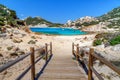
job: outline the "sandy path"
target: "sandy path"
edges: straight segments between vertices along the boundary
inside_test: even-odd
[[[74,60],[71,58],[73,57],[72,54],[72,42],[79,43],[82,47],[82,45],[87,46],[91,45],[91,44],[93,40],[95,35],[94,34],[92,35],[87,35],[73,36],[52,36],[40,35],[36,35],[38,36],[36,45],[40,46],[44,46],[46,42],[47,43],[52,42],[53,44],[53,55],[54,55],[48,66],[50,66],[46,71],[51,77],[51,75],[55,75],[55,73],[57,77],[55,78],[58,78],[62,77],[64,79],[67,75],[67,78],[69,78],[68,76],[71,76],[71,79],[68,80],[76,80],[73,78],[78,77],[75,79],[80,78],[80,74],[84,74],[78,69],[78,66]],[[3,77],[5,78],[0,80],[14,80],[20,73],[26,69],[25,65],[26,66],[29,62],[30,64],[30,59],[28,59],[23,61],[22,60],[22,64],[20,63],[19,62],[18,66],[15,66],[14,71],[11,67],[11,71],[10,77],[8,73],[6,76]],[[39,71],[42,67],[45,62],[44,60],[40,61],[36,66],[36,73],[39,72]],[[31,76],[30,72],[29,71],[22,80],[30,80]],[[28,38],[23,38],[26,40],[23,42],[27,42],[31,39],[28,35]],[[84,40],[82,39],[86,37],[87,36],[88,38],[88,40]],[[27,47],[29,48],[29,46],[25,46],[22,48]],[[71,73],[75,72],[73,73],[77,75],[76,76]],[[52,70],[53,74],[50,73]],[[51,78],[52,80],[54,77],[54,76]],[[31,34],[34,36],[37,36],[35,35]],[[55,69],[55,70],[53,69],[54,67]],[[59,73],[61,74],[56,74]],[[62,70],[61,68],[62,66]],[[49,75],[47,76],[49,77]],[[64,76],[65,74],[66,76]],[[51,80],[49,79],[47,79],[49,80]],[[60,79],[56,79],[58,80]],[[84,80],[83,78],[82,80]],[[21,66],[23,67],[20,67]],[[17,68],[19,69],[16,69]],[[63,74],[64,72],[64,75]]]

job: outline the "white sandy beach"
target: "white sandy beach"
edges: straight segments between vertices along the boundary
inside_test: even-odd
[[[23,31],[18,30],[19,34],[13,34],[12,39],[8,38],[3,39],[2,37],[0,40],[1,43],[0,48],[1,46],[0,52],[6,60],[7,57],[11,60],[10,58],[12,57],[9,55],[17,49],[21,50],[22,51],[26,52],[30,51],[30,47],[35,47],[35,49],[39,48],[45,45],[45,43],[49,43],[52,42],[53,46],[53,53],[55,53],[55,54],[52,55],[56,55],[55,51],[56,52],[57,51],[62,53],[66,53],[64,49],[68,48],[66,49],[71,52],[72,50],[71,48],[72,46],[73,41],[75,43],[79,43],[80,46],[91,46],[93,41],[96,34],[81,35],[73,36],[64,36],[48,35],[37,35],[33,33],[31,33],[29,34]],[[0,79],[1,80],[13,80],[24,70],[26,69],[24,68],[30,64],[30,60],[29,59],[25,59],[25,61],[23,61],[17,64],[6,71],[2,73],[1,72]],[[35,41],[35,44],[28,44],[28,43],[30,40]],[[11,46],[15,47],[11,50],[8,50],[7,47],[11,47]],[[20,43],[16,43],[12,42],[15,40],[17,41],[21,41]],[[43,61],[37,64],[39,65],[36,66],[40,66],[42,62],[43,63],[45,62]],[[24,34],[26,35],[22,37],[21,37],[21,33]],[[70,53],[67,54],[71,56],[73,55]],[[58,55],[62,55],[64,54],[56,54]],[[2,56],[1,58],[0,56],[1,60],[3,60]],[[27,76],[30,76],[29,73]],[[27,78],[23,79],[23,80],[27,80],[25,79]],[[29,78],[31,77],[27,77]],[[14,58],[13,59],[14,61]]]
[[[8,38],[10,37],[9,35],[7,39],[6,37],[4,38],[0,38],[0,43],[1,41],[0,45],[1,49],[0,47],[0,55],[1,53],[3,57],[0,57],[1,63],[6,60],[7,61],[16,59],[12,57],[9,55],[17,50],[21,51],[28,52],[30,51],[30,47],[34,47],[35,49],[39,48],[46,45],[45,44],[45,43],[49,43],[52,42],[53,46],[53,55],[58,56],[64,56],[64,53],[66,53],[66,50],[71,52],[66,54],[67,55],[72,57],[72,43],[74,42],[75,44],[79,44],[79,46],[92,47],[93,39],[94,41],[95,37],[96,34],[77,35],[75,36],[63,36],[51,35],[37,34],[33,33],[29,33],[29,34],[23,31],[18,30],[19,34],[13,34],[12,39]],[[30,61],[29,57],[27,58],[14,66],[9,69],[5,71],[0,74],[0,80],[13,80],[22,72],[30,65]],[[36,70],[39,71],[42,66],[43,65],[45,61],[43,60],[39,62],[36,66]],[[31,78],[28,76],[31,76],[29,71],[29,73],[21,80],[28,80]],[[36,43],[33,44],[27,44],[32,40],[32,41]],[[13,49],[9,50],[6,48],[13,46]],[[98,69],[102,72],[100,73],[104,73],[104,71],[101,71],[100,66]],[[19,42],[20,40],[20,43],[14,43],[14,40]],[[21,32],[22,34],[22,35],[24,34],[25,36],[21,36]],[[104,68],[107,70],[107,69],[105,66]],[[113,78],[116,80],[118,79]],[[118,55],[117,53],[116,56]],[[109,73],[109,68],[108,71]],[[27,76],[29,77],[26,77]]]

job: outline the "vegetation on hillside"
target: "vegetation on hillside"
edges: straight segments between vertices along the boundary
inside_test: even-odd
[[[111,11],[106,14],[103,15],[99,17],[96,17],[102,22],[109,22],[110,24],[106,27],[113,28],[120,28],[120,7],[116,8],[115,8]]]
[[[93,21],[89,22],[85,22],[80,25],[86,26],[95,25],[99,23],[99,21]]]
[[[20,25],[24,25],[24,23],[21,19],[20,21],[19,18],[18,18],[15,11],[10,9],[5,6],[1,4],[0,5],[0,28],[2,28],[2,26],[9,25],[13,27],[19,27]]]
[[[120,44],[120,35],[119,35],[114,38],[110,40],[110,44],[114,46],[114,45],[119,44]]]
[[[33,17],[35,18],[29,17],[24,20],[25,21],[27,25],[35,26],[38,25],[45,24],[50,27],[59,27],[63,25],[58,23],[53,23],[42,18],[38,17]]]
[[[103,33],[97,34],[95,38],[97,39],[95,41],[94,39],[93,45],[95,46],[103,44],[102,43],[106,45],[104,46],[109,46],[110,45],[114,46],[115,45],[120,44],[120,32],[116,32],[118,33]]]

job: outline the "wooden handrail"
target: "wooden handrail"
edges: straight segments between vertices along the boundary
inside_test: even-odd
[[[91,54],[91,55],[99,60],[110,68],[116,72],[120,75],[120,68],[119,70],[117,66],[116,68],[116,66],[112,64],[108,61],[105,59],[101,57],[96,54],[92,53],[94,54]]]
[[[48,52],[49,52],[51,56],[52,54],[52,43],[51,41],[49,45],[47,43],[44,45],[46,46],[39,49],[34,50],[34,47],[30,47],[30,52],[25,54],[26,55],[23,55],[13,61],[9,62],[4,65],[0,67],[0,73],[9,68],[17,63],[21,61],[30,55],[31,56],[30,61],[31,59],[31,64],[19,77],[14,80],[21,80],[21,79],[31,68],[31,80],[35,80],[35,64],[40,60],[44,57],[43,56],[39,58],[35,61],[35,56],[34,55],[35,51],[44,51],[42,49],[46,48],[45,49],[45,56],[48,56]],[[47,49],[48,45],[49,47],[50,45],[50,50]],[[46,59],[46,63],[47,61],[49,59]],[[43,55],[44,55],[44,54],[43,53]]]
[[[45,43],[45,52],[46,56],[45,54],[45,59],[47,62],[48,58],[48,45],[49,44]]]
[[[99,80],[104,80],[96,70],[92,67],[89,68],[92,70],[92,73],[93,71]],[[91,77],[92,79],[92,76]],[[89,79],[88,78],[88,80],[89,80]]]
[[[0,73],[12,66],[24,59],[32,53],[26,53],[26,54],[21,56],[15,60],[7,63],[4,65],[0,67]]]
[[[15,80],[21,80],[22,76],[23,78],[27,72],[31,69],[32,65],[30,65],[27,69],[18,76]],[[35,62],[36,63],[42,59],[45,55],[45,54],[40,57],[38,58],[37,59]]]
[[[52,56],[52,42],[50,42],[50,53]]]
[[[35,63],[34,59],[35,61],[34,57],[35,59],[34,52],[34,47],[30,47],[31,55],[30,54],[31,60],[31,66],[32,64],[31,71],[31,79],[34,80],[35,80]]]
[[[90,49],[89,58],[88,71],[88,80],[92,80],[92,72],[91,67],[93,67],[93,56],[90,54],[92,54],[94,50],[92,49]]]
[[[95,58],[99,60],[99,61],[103,63],[110,68],[120,75],[120,69],[119,69],[114,65],[112,64],[108,61],[102,57],[97,54],[92,47],[91,49],[90,47],[89,57],[89,61],[87,65],[88,65],[88,80],[93,80],[93,78],[92,73],[96,73],[95,74],[98,78],[100,80],[104,80],[98,72],[94,69],[93,64],[93,59]],[[74,53],[76,58],[79,56],[79,58],[83,58],[79,55],[78,56],[79,52],[78,50],[80,50],[77,48],[80,48],[77,43],[77,47],[76,44],[72,43],[72,53]],[[74,50],[75,48],[76,46],[76,51]],[[83,60],[83,62],[84,62],[84,61]]]

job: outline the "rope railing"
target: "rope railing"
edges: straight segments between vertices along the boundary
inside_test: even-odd
[[[21,80],[27,72],[31,69],[31,80],[35,80],[35,64],[39,61],[45,56],[45,61],[47,62],[48,61],[48,57],[51,57],[47,55],[50,55],[48,54],[52,55],[52,42],[50,42],[50,44],[45,43],[45,46],[41,48],[35,50],[34,47],[30,47],[30,52],[29,52],[24,55],[23,55],[16,59],[12,61],[7,63],[0,67],[0,73],[9,68],[21,61],[25,59],[26,57],[30,56],[31,65],[21,74],[14,80]],[[43,54],[42,55],[41,57],[40,55],[39,59],[38,57],[36,61],[35,59],[35,52],[38,51],[41,53],[45,53]],[[48,51],[48,47],[50,47],[49,49]]]
[[[110,68],[120,75],[120,69],[117,68],[117,67],[105,59],[97,54],[96,54],[96,52],[94,51],[94,48],[90,48],[89,54],[88,54],[89,58],[88,58],[89,59],[88,62],[85,61],[83,60],[82,62],[85,62],[84,64],[86,64],[88,68],[88,71],[87,74],[88,74],[88,80],[93,80],[93,76],[92,73],[94,73],[97,77],[99,80],[104,80],[101,75],[96,71],[95,68],[93,67],[94,65],[93,65],[94,57],[96,59],[103,63]],[[79,44],[76,45],[76,44],[72,43],[72,54],[75,55],[77,61],[79,61],[79,59],[81,59],[83,57],[79,54],[81,52],[79,50],[80,47],[79,47]],[[76,50],[75,50],[76,49]],[[87,63],[87,64],[86,63]]]

